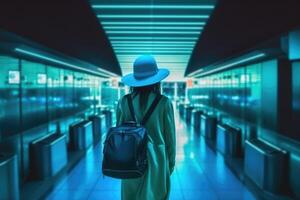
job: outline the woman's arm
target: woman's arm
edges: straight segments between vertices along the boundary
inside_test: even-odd
[[[174,169],[175,164],[176,148],[176,139],[175,128],[174,111],[172,103],[168,98],[164,111],[164,130],[166,147],[169,160],[169,165],[170,173],[172,173]]]

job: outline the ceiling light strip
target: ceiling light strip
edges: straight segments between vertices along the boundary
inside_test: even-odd
[[[109,36],[110,41],[112,41],[116,42],[117,40],[120,42],[122,42],[118,40],[125,40],[124,42],[129,42],[127,41],[126,40],[132,40],[136,41],[141,40],[144,42],[153,42],[165,40],[177,41],[178,40],[193,41],[197,41],[198,39],[198,37],[180,37],[176,36],[162,37],[150,36],[152,37],[143,37],[139,36],[135,37],[131,36],[132,37],[124,36]],[[144,41],[146,40],[154,40],[152,41]],[[131,42],[133,41],[128,41]]]
[[[194,44],[170,44],[166,43],[156,44],[142,44],[136,43],[138,44],[133,44],[127,43],[129,44],[123,44],[113,43],[112,46],[116,48],[117,47],[194,47]]]
[[[187,35],[197,35],[201,32],[193,31],[106,31],[107,34],[174,34],[178,35],[182,34]]]
[[[15,48],[15,51],[23,54],[31,56],[37,58],[52,62],[58,64],[66,66],[77,69],[88,72],[92,73],[96,73],[98,72],[81,67],[68,63],[63,61],[46,56],[26,50],[19,48]],[[118,76],[115,74],[110,72],[103,69],[98,68],[99,72],[100,70],[101,75],[106,77],[113,76]]]
[[[192,10],[199,9],[212,9],[215,7],[212,5],[103,5],[95,4],[91,6],[93,7],[91,8],[98,9],[194,9]]]
[[[155,30],[201,30],[204,28],[202,27],[181,27],[169,26],[159,27],[155,27],[147,26],[149,27],[139,26],[104,26],[103,28],[106,30],[114,30],[118,29],[123,30]]]
[[[152,53],[158,54],[161,53],[171,53],[169,54],[176,53],[191,53],[191,51],[189,50],[115,50],[115,53],[124,53],[128,54],[133,53],[139,54]]]
[[[141,25],[145,26],[150,25],[161,25],[165,26],[166,25],[172,25],[193,26],[203,26],[207,23],[203,22],[134,22],[130,21],[126,22],[122,21],[102,21],[101,24],[104,25],[137,25]]]
[[[136,15],[129,15],[123,14],[125,15],[115,14],[100,14],[96,16],[101,19],[114,18],[119,18],[124,19],[129,18],[133,18],[137,19],[142,18],[149,18],[151,19],[156,18],[175,19],[208,19],[209,17],[209,15]]]
[[[209,74],[226,69],[237,65],[245,63],[251,61],[256,60],[256,59],[264,57],[267,54],[263,53],[259,53],[259,54],[243,59],[223,65],[214,69],[201,73],[202,70],[203,72],[203,69],[200,69],[194,72],[187,76],[190,76],[188,77],[193,76],[197,76]]]
[[[176,45],[180,44],[189,45],[194,45],[195,43],[196,42],[185,41],[181,41],[183,42],[179,41],[178,42],[176,41],[164,41],[166,42],[162,41],[112,41],[110,42],[114,45],[155,45],[153,44],[160,45]]]
[[[158,50],[191,50],[194,48],[192,47],[187,47],[189,48],[183,47],[137,47],[139,48],[135,47],[115,47],[114,50],[155,50],[153,51]]]
[[[185,64],[188,62],[181,62],[183,61],[179,62],[158,62],[157,60],[157,63],[164,64],[169,63],[173,63],[171,64],[178,65]],[[130,64],[131,66],[132,62],[130,61],[120,61],[121,64]]]

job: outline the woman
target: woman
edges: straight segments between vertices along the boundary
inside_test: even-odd
[[[164,200],[169,198],[170,190],[170,176],[174,170],[175,162],[175,128],[173,107],[171,102],[167,97],[163,96],[160,100],[151,116],[145,125],[148,133],[147,155],[148,157],[148,168],[144,175],[140,178],[134,179],[128,179],[122,180],[121,195],[123,200]],[[134,61],[133,74],[129,74],[122,78],[123,83],[131,87],[131,93],[133,101],[133,105],[137,120],[140,121],[143,117],[156,96],[160,94],[160,81],[167,77],[170,72],[166,69],[158,69],[155,59],[151,56],[141,56]],[[117,110],[117,124],[119,125],[126,121],[130,121],[131,117],[126,98],[119,99]]]

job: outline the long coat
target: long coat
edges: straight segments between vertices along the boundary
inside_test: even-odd
[[[170,189],[170,176],[174,169],[175,163],[176,146],[175,143],[175,131],[174,112],[172,102],[165,96],[163,96],[145,125],[148,133],[147,155],[148,157],[148,169],[142,178],[122,180],[121,191],[122,200],[164,200],[169,199]],[[128,105],[127,99],[123,97],[119,101],[117,108],[117,124],[119,125],[126,121],[130,121],[131,117]],[[139,108],[139,94],[133,99],[133,105],[137,120],[140,121],[143,117],[155,98],[155,94],[151,93],[144,111]]]

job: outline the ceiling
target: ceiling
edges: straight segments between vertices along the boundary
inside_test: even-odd
[[[84,0],[47,0],[39,1],[35,0],[17,1],[12,0],[8,1],[0,1],[0,29],[13,33],[23,38],[34,42],[63,54],[86,62],[99,68],[98,70],[102,69],[115,73],[113,74],[121,75],[120,67],[106,35],[101,27],[88,2]],[[82,66],[87,68],[86,65]]]
[[[267,0],[219,0],[218,5],[214,11],[214,13],[197,43],[187,68],[185,75],[188,75],[200,69],[223,61],[227,59],[249,51],[253,51],[273,39],[278,38],[289,31],[296,28],[300,28],[300,0],[271,1]]]
[[[152,54],[156,59],[159,66],[170,69],[171,74],[168,80],[179,80],[184,78],[184,73],[193,50],[215,6],[216,0],[175,0],[171,1],[165,0],[146,0],[142,1],[126,0],[89,0],[93,10],[108,37],[121,68],[123,75],[132,72],[132,64],[136,57],[143,54]]]

